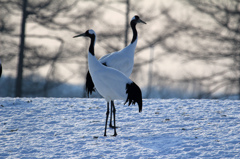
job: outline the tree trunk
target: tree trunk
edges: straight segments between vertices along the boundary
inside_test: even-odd
[[[125,14],[126,18],[125,31],[125,40],[124,43],[126,47],[128,44],[128,37],[129,23],[129,18],[130,4],[130,0],[126,0],[126,16]]]
[[[20,43],[19,52],[18,66],[17,71],[16,88],[15,92],[15,96],[17,97],[21,97],[22,95],[22,83],[23,67],[24,52],[25,42],[25,28],[27,16],[27,9],[26,11],[27,5],[27,0],[23,0],[22,12],[22,16],[21,31]]]

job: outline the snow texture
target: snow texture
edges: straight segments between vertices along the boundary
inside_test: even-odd
[[[116,101],[116,118],[118,129],[117,128],[118,137],[112,137],[113,133],[113,129],[108,128],[107,133],[107,137],[103,137],[105,120],[106,104],[105,99],[57,98],[0,98],[0,158],[96,158],[196,158],[240,158],[240,100],[210,100],[170,99],[166,100],[156,99],[149,99],[143,100],[143,109],[142,113],[138,113],[137,105],[133,106],[123,106],[123,101]]]

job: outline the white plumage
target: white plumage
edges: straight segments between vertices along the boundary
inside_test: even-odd
[[[131,20],[130,25],[132,29],[133,33],[133,35],[131,43],[127,46],[121,50],[119,51],[108,54],[100,58],[99,61],[100,62],[106,66],[114,68],[118,70],[124,74],[128,77],[131,75],[133,69],[134,61],[134,55],[135,49],[137,44],[138,36],[136,28],[136,24],[138,23],[142,23],[147,24],[139,18],[139,16],[135,15]],[[92,82],[92,80],[90,75],[88,72],[86,80],[86,85],[87,95],[92,94],[92,91],[94,91],[94,85]]]
[[[88,55],[88,59],[89,63],[88,62],[89,70],[91,75],[96,88],[97,88],[98,92],[109,102],[112,100],[116,99],[125,100],[127,99],[126,88],[126,83],[131,83],[132,81],[123,74],[115,69],[108,67],[107,67],[103,65],[97,61],[96,57],[89,53]]]
[[[140,88],[132,81],[129,78],[119,71],[113,68],[107,67],[101,64],[96,58],[94,54],[94,47],[96,39],[96,35],[94,31],[92,30],[88,30],[84,33],[73,37],[85,36],[88,37],[92,40],[91,41],[88,54],[88,63],[89,71],[92,77],[92,79],[98,92],[104,97],[107,102],[107,108],[106,119],[104,136],[106,136],[106,132],[107,124],[109,113],[109,105],[110,101],[113,108],[114,122],[114,136],[118,135],[117,134],[116,132],[115,115],[115,108],[114,103],[113,101],[117,99],[123,100],[130,105],[131,104],[135,104],[137,101],[139,108],[139,112],[143,111],[142,110],[142,96]]]
[[[128,77],[131,75],[133,69],[134,63],[134,55],[138,39],[138,34],[136,28],[137,23],[141,23],[145,24],[147,23],[143,21],[139,18],[140,17],[136,15],[131,19],[130,23],[131,29],[132,27],[133,35],[132,40],[130,44],[121,50],[116,52],[111,53],[104,56],[99,59],[99,62],[105,65],[106,66],[114,68],[118,70],[124,74]],[[94,90],[94,83],[96,82],[93,82],[91,76],[88,71],[86,79],[86,87],[87,95],[92,94],[92,93]],[[109,126],[112,127],[112,106],[111,109],[110,122]]]
[[[121,50],[117,52],[114,52],[110,54],[108,54],[99,59],[99,62],[103,64],[106,64],[106,66],[114,68],[125,74],[128,78],[131,74],[133,69],[134,61],[134,54],[137,42],[137,40],[135,40],[135,42],[128,45],[128,46]]]

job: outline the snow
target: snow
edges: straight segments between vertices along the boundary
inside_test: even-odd
[[[143,111],[139,114],[137,105],[133,106],[123,106],[123,101],[116,101],[116,116],[118,129],[117,130],[118,136],[113,138],[113,129],[108,128],[107,133],[108,137],[103,136],[104,130],[106,106],[105,100],[100,98],[96,99],[72,98],[0,98],[0,158],[107,158],[240,158],[240,100],[220,100],[170,99],[147,99],[143,100]]]

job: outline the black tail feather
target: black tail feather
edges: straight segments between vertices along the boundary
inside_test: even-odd
[[[92,80],[92,78],[88,70],[86,77],[86,90],[88,98],[90,93],[90,96],[94,90],[95,92],[94,84]]]
[[[142,96],[141,89],[133,82],[131,83],[126,84],[126,92],[128,95],[126,100],[124,104],[126,104],[128,102],[129,107],[132,103],[134,106],[137,101],[139,108],[139,112],[143,111],[142,110]]]

